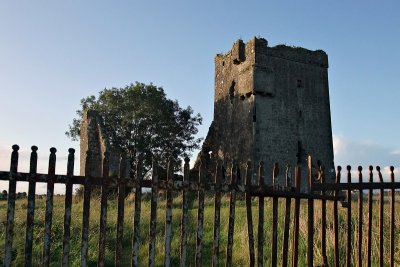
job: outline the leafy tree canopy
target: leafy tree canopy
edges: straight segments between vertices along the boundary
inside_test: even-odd
[[[151,165],[151,157],[156,156],[163,158],[167,156],[176,158],[189,156],[191,151],[198,148],[201,139],[194,136],[198,133],[197,126],[202,124],[202,118],[200,114],[194,115],[191,107],[184,108],[180,107],[177,101],[168,99],[163,89],[152,84],[147,85],[143,83],[136,82],[123,88],[117,88],[105,89],[99,92],[98,99],[94,95],[81,99],[81,108],[75,113],[79,116],[73,120],[65,134],[73,140],[78,140],[80,136],[80,126],[83,112],[90,109],[98,112],[103,117],[105,135],[107,136],[111,146],[117,147],[125,151],[131,159],[136,159],[141,152],[145,157],[145,167],[149,168]]]

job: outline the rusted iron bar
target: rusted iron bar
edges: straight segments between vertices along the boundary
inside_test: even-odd
[[[327,254],[326,249],[326,231],[327,225],[326,204],[326,199],[322,199],[321,202],[321,230],[321,241],[322,257],[324,266],[328,266]],[[319,167],[319,178],[322,184],[326,183],[325,171],[325,167],[321,164]],[[326,195],[326,191],[324,190],[323,189],[321,193],[324,198]]]
[[[307,263],[309,267],[313,267],[314,249],[313,251],[314,245],[314,200],[312,199],[308,199],[308,231],[308,235],[307,239],[308,243],[307,248]],[[313,192],[313,188],[314,180],[313,175],[312,160],[311,156],[308,156],[308,180],[309,192]]]
[[[188,219],[188,211],[189,205],[188,200],[187,181],[188,183],[190,178],[189,167],[189,161],[190,161],[188,157],[186,157],[185,160],[184,167],[184,171],[183,182],[185,186],[183,186],[182,193],[182,207],[181,228],[181,236],[180,257],[180,267],[185,267],[187,266],[186,262],[187,252],[187,241]]]
[[[134,216],[133,220],[134,224],[133,230],[132,251],[132,263],[131,265],[135,267],[139,266],[139,254],[140,234],[141,218],[142,188],[141,186],[143,178],[142,171],[142,164],[143,156],[141,153],[136,163],[136,172],[135,179],[137,180],[137,184],[135,188],[135,195]]]
[[[372,211],[373,197],[373,193],[372,189],[370,189],[368,195],[368,228],[367,247],[367,266],[371,266],[371,256],[372,250],[371,252],[372,244],[372,219],[373,215]],[[373,183],[373,174],[372,172],[373,168],[374,167],[370,166],[369,171],[369,183]]]
[[[250,267],[254,267],[255,266],[255,262],[254,241],[253,225],[252,210],[252,203],[251,198],[250,189],[252,178],[252,170],[251,166],[252,166],[250,161],[247,161],[246,168],[246,175],[245,179],[246,191],[245,197],[246,203],[247,225],[248,229],[249,254],[249,265]]]
[[[298,252],[299,232],[299,225],[300,205],[300,198],[297,197],[295,200],[294,220],[293,227],[293,235],[292,256],[292,267],[297,267],[298,265]],[[301,184],[301,169],[298,165],[295,168],[295,187],[297,192],[300,192]]]
[[[72,183],[66,183],[65,199],[64,220],[64,226],[63,245],[62,262],[62,266],[66,267],[70,265],[69,261],[70,243],[70,230],[71,220],[72,198],[72,193],[73,187]],[[75,151],[72,147],[68,150],[69,152],[67,166],[67,176],[71,178],[73,175],[74,169]]]
[[[340,266],[339,253],[339,233],[338,214],[338,200],[334,200],[333,218],[334,220],[334,261],[335,267],[339,267]],[[341,166],[338,166],[337,169],[335,182],[340,184],[341,176],[341,170],[342,170]],[[340,191],[336,190],[335,191],[335,197],[338,197]]]
[[[226,258],[226,262],[225,266],[228,267],[232,266],[233,241],[234,234],[235,216],[236,189],[235,191],[235,189],[231,191],[230,196],[229,218],[228,221],[228,234],[227,241]],[[234,184],[240,185],[241,183],[240,169],[239,168],[236,164],[232,163],[231,176],[231,185],[236,185]]]
[[[13,175],[10,175],[9,180],[8,200],[7,211],[7,223],[6,227],[5,248],[5,255],[3,265],[9,267],[7,266],[11,266],[12,258],[12,245],[13,241],[14,223],[15,209],[16,187],[16,181]],[[19,154],[18,156],[19,145],[13,145],[12,147],[13,151],[11,155],[10,174],[17,174],[18,166],[18,160]]]
[[[155,251],[156,249],[155,244],[156,236],[157,214],[157,210],[158,190],[158,186],[157,188],[158,180],[158,165],[155,159],[153,159],[152,174],[152,182],[151,203],[151,207],[149,237],[149,257],[148,266],[150,267],[154,267],[155,265]]]
[[[375,190],[386,189],[400,189],[400,182],[368,183],[364,183],[361,185],[358,183],[328,183],[324,184],[314,183],[314,192],[324,190],[333,192],[336,190],[366,190],[371,189]],[[251,195],[254,197],[258,197],[262,195],[265,197],[269,197],[278,196],[278,198],[284,198],[288,197],[306,199],[313,198],[314,200],[319,199],[334,200],[334,197],[328,195],[324,198],[319,194],[297,193],[288,190],[294,190],[294,188],[285,188],[281,191],[274,190],[272,186],[259,187],[258,185],[251,185]],[[38,183],[41,182],[46,183],[48,175],[39,173],[32,177],[30,173],[25,173],[21,172],[15,173],[0,171],[0,180],[8,181],[11,176],[17,181],[28,182],[32,178]],[[55,184],[66,184],[68,180],[67,175],[55,175],[53,180]],[[69,180],[73,184],[85,185],[85,176],[74,176]],[[188,187],[188,191],[198,191],[200,184],[196,181],[192,181],[184,186]],[[215,183],[207,181],[201,186],[207,191],[215,191]],[[184,185],[182,181],[174,181],[173,186],[173,191],[181,191]],[[102,186],[102,177],[91,177],[91,184]],[[230,192],[233,188],[228,184],[221,186],[221,193]],[[152,188],[152,180],[144,180],[142,184],[142,188]],[[164,181],[159,181],[158,184],[159,189],[166,189],[169,185]],[[125,184],[130,187],[136,187],[136,180],[130,180]],[[110,179],[110,184],[117,184],[117,181],[111,177]],[[240,188],[236,188],[238,192],[245,192]]]
[[[370,190],[391,189],[400,189],[400,182],[392,182],[394,183],[389,182],[377,183],[379,182],[367,183],[365,182],[361,184],[357,182],[358,183],[342,183],[338,184],[328,183],[324,185],[322,184],[315,184],[314,189],[316,191],[320,191],[324,189],[327,191],[342,190]]]
[[[126,178],[127,172],[127,162],[126,153],[122,153],[120,161],[119,175],[118,192],[118,200],[117,223],[116,243],[115,258],[115,266],[122,266],[122,250],[124,223],[124,218],[125,196],[125,185],[127,177]]]
[[[165,267],[169,267],[171,264],[171,251],[172,229],[172,206],[173,204],[172,191],[171,189],[167,189],[166,194],[166,207],[165,228],[165,235],[164,256],[164,265]],[[173,160],[171,157],[168,162],[167,171],[167,182],[172,185],[171,186],[172,188],[173,180]]]
[[[395,190],[391,188],[391,193],[390,212],[390,260],[390,267],[394,267],[394,263],[395,245],[394,247],[395,241],[395,237],[394,233],[395,225]],[[390,179],[393,184],[395,181],[394,171],[394,167],[392,165],[390,168]]]
[[[351,226],[351,210],[352,202],[351,189],[348,189],[347,192],[347,229],[346,258],[346,266],[349,267],[351,266],[351,251],[352,253],[351,231],[352,227]],[[351,166],[347,165],[347,182],[351,184]]]
[[[198,218],[197,231],[196,247],[195,258],[195,266],[199,267],[202,266],[202,243],[203,235],[204,213],[204,187],[203,187],[205,179],[206,173],[206,162],[203,154],[201,157],[201,161],[199,171],[199,185],[200,185],[198,193],[198,213],[197,220]]]
[[[92,170],[93,162],[93,157],[92,153],[89,149],[86,154],[85,171],[86,169],[85,178],[84,194],[83,201],[82,223],[81,254],[81,266],[87,266],[88,245],[89,231],[89,222],[90,210],[91,188],[91,183],[90,174],[91,176],[90,170]]]
[[[383,255],[384,249],[383,247],[384,243],[384,235],[383,237],[384,231],[383,229],[384,225],[384,191],[382,188],[380,191],[380,196],[379,194],[380,199],[379,220],[379,253],[380,267],[383,267],[384,265],[384,253]],[[383,178],[381,173],[380,171],[380,167],[378,166],[377,165],[376,169],[378,173],[379,181],[379,182],[383,182]],[[370,166],[370,170],[372,167],[373,166]]]
[[[278,197],[274,196],[273,199],[273,205],[272,226],[272,238],[271,263],[273,267],[277,266],[277,253],[278,255],[277,246],[278,226]],[[274,163],[273,170],[273,176],[272,174],[273,182],[273,187],[276,188],[279,186],[277,180],[279,173],[279,168],[278,163]]]
[[[109,187],[109,152],[104,152],[103,163],[102,169],[103,181],[101,189],[100,212],[100,222],[99,237],[98,250],[99,248],[98,257],[98,267],[102,267],[105,266],[105,252],[106,241],[107,219],[107,203]]]
[[[290,223],[291,203],[291,199],[292,198],[288,197],[285,200],[285,212],[284,233],[283,241],[282,256],[282,267],[286,267],[288,264],[288,252],[289,232]],[[291,180],[289,170],[290,172],[290,166],[286,166],[286,188],[291,188]]]
[[[221,198],[221,193],[220,189],[221,185],[221,182],[223,175],[222,167],[220,162],[218,162],[216,168],[215,177],[214,182],[215,180],[216,188],[214,202],[214,217],[213,248],[212,265],[213,267],[218,266],[219,254],[220,232],[220,220]]]
[[[25,266],[32,266],[32,256],[33,236],[34,220],[35,206],[35,202],[36,182],[32,179],[29,181],[28,196],[27,219],[25,249]],[[33,176],[37,173],[37,152],[38,148],[36,146],[32,146],[31,149],[32,150],[30,160],[30,174]]]
[[[258,238],[257,236],[258,240],[257,248],[258,246],[257,255],[257,262],[259,267],[263,267],[263,258],[264,252],[263,254],[264,236],[264,197],[260,195],[259,199],[258,218],[258,234],[257,232]],[[259,165],[258,180],[259,187],[263,187],[265,183],[264,178],[264,162],[260,161]]]
[[[363,190],[359,190],[358,195],[358,255],[358,261],[357,263],[359,267],[360,267],[364,264],[362,264],[363,260],[362,253],[363,227],[362,229],[363,223]],[[363,182],[362,172],[362,168],[360,165],[358,168],[359,183],[362,184]]]
[[[43,266],[49,266],[50,262],[50,257],[51,235],[51,231],[53,211],[53,203],[54,187],[54,183],[53,179],[55,174],[56,158],[56,148],[52,147],[50,150],[49,162],[48,171],[47,192],[46,199],[45,224],[44,240],[43,253]]]

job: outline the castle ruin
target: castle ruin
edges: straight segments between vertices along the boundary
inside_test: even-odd
[[[277,162],[282,170],[288,165],[293,167],[299,164],[302,168],[302,187],[306,189],[307,155],[311,155],[315,161],[320,160],[326,168],[327,180],[334,179],[333,149],[328,82],[328,56],[323,50],[311,51],[303,48],[280,45],[269,48],[267,40],[260,38],[253,38],[245,44],[241,39],[234,43],[231,51],[223,55],[219,53],[215,58],[215,79],[214,118],[202,148],[203,153],[211,153],[213,163],[217,159],[228,165],[233,161],[240,165],[243,173],[245,164],[249,159],[253,165],[253,173],[257,172],[259,162],[264,161],[266,184],[271,184],[273,163]],[[110,147],[102,131],[102,119],[95,111],[88,111],[83,115],[81,130],[81,176],[86,174],[86,152],[90,149],[94,165],[88,173],[92,176],[101,176],[104,151],[110,152],[110,172],[118,174],[119,152]]]
[[[213,159],[217,158],[228,165],[232,160],[244,166],[249,159],[253,164],[253,171],[257,170],[259,161],[264,161],[266,182],[271,185],[272,168],[276,161],[283,170],[287,164],[293,167],[297,165],[303,166],[303,178],[302,187],[306,186],[306,177],[307,155],[311,155],[315,161],[320,160],[325,166],[329,179],[334,172],[332,135],[328,81],[328,56],[323,50],[311,51],[303,48],[280,45],[269,48],[267,40],[260,38],[253,38],[245,44],[241,39],[234,43],[232,49],[228,53],[215,55],[215,80],[214,117],[207,136],[203,145],[202,152],[211,153]]]

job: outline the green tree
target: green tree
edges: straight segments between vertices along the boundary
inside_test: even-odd
[[[198,148],[202,138],[196,138],[197,128],[202,122],[202,118],[200,114],[194,115],[191,107],[184,108],[180,107],[177,101],[168,99],[163,89],[152,84],[148,85],[136,82],[123,88],[114,88],[101,90],[97,99],[94,95],[81,99],[81,109],[77,110],[77,118],[74,118],[65,134],[73,140],[78,140],[80,136],[80,125],[83,112],[90,109],[95,110],[102,116],[104,124],[104,130],[111,146],[117,147],[125,151],[130,158],[134,161],[140,154],[144,155],[144,167],[148,170],[150,169],[152,157],[156,156],[161,159],[165,159],[168,155],[178,162],[179,158],[190,156],[190,152]]]

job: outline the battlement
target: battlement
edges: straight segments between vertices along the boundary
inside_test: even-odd
[[[245,43],[240,38],[234,43],[230,51],[224,54],[217,54],[215,60],[216,61],[224,61],[231,60],[233,64],[239,64],[249,59],[254,61],[254,63],[258,63],[260,56],[263,55],[284,59],[296,62],[313,65],[321,67],[328,68],[328,55],[322,50],[316,50],[314,51],[300,47],[294,46],[289,46],[282,44],[271,47],[268,46],[268,42],[266,39],[254,37]],[[256,58],[254,58],[254,54],[258,54]]]

